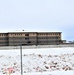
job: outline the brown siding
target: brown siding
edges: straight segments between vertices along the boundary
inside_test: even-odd
[[[10,33],[0,33],[0,46],[9,46],[7,45],[11,46],[23,44],[26,45],[48,45],[61,44],[62,43],[61,36],[61,32],[12,32]]]

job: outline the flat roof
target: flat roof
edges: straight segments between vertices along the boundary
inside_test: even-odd
[[[2,34],[4,34],[9,33],[7,34],[12,33],[63,33],[61,32],[0,32]]]
[[[61,33],[63,32],[59,32],[47,31],[11,31],[7,32],[0,32],[0,33],[4,33],[2,34],[7,33]]]

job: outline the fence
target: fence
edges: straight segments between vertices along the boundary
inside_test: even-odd
[[[66,44],[64,45],[39,45],[35,46],[37,45],[26,46],[22,46],[22,49],[27,49],[40,48],[55,48],[68,47],[74,47],[74,44]],[[9,50],[12,49],[20,49],[20,46],[2,46],[1,45],[0,50],[5,49]]]

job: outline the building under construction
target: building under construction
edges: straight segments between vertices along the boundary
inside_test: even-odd
[[[24,32],[12,32],[4,33],[0,33],[0,46],[13,46],[26,45],[56,45],[64,43],[63,42],[63,40],[61,38],[61,32],[26,32],[22,31]]]

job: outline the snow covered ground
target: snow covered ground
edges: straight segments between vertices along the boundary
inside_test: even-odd
[[[74,47],[67,47],[65,48],[47,48],[31,49],[25,49],[21,50],[23,51],[22,55],[23,59],[23,75],[74,75]],[[9,68],[12,72],[10,75],[21,75],[20,72],[20,49],[12,50],[12,49],[10,50],[0,50],[0,75],[6,75],[6,72],[9,72]]]

